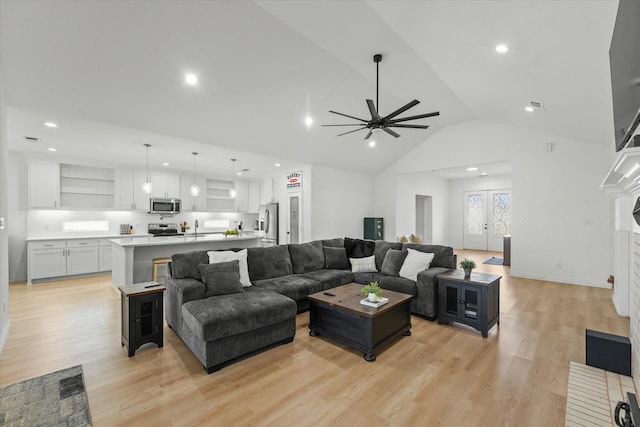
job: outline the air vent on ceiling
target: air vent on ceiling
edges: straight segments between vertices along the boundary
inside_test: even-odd
[[[542,102],[534,101],[530,101],[530,104],[533,108],[540,109],[544,110],[544,106],[543,106]]]
[[[41,142],[40,138],[28,136],[25,136],[24,138],[26,142],[36,143],[40,143]]]
[[[244,172],[242,173],[250,171],[250,169],[244,168],[246,169],[241,169],[241,172]]]

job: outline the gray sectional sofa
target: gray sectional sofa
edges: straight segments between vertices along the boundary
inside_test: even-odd
[[[297,313],[309,309],[308,295],[352,282],[365,284],[377,280],[382,288],[413,295],[411,309],[413,314],[432,320],[437,317],[437,290],[436,275],[455,268],[456,262],[452,247],[337,238],[306,243],[247,249],[248,271],[252,286],[234,294],[208,296],[199,265],[209,263],[207,250],[173,255],[166,281],[165,308],[166,321],[194,353],[209,373],[255,353],[292,340],[295,334],[295,318]],[[419,272],[416,281],[382,273],[385,257],[391,248],[399,251],[410,248],[420,252],[434,253],[434,257],[428,269]],[[360,258],[374,254],[376,271],[352,272],[349,258]]]

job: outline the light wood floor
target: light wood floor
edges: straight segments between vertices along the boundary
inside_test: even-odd
[[[471,257],[478,265],[477,271],[501,274],[501,321],[484,340],[477,331],[455,324],[444,326],[414,316],[411,337],[403,337],[378,355],[376,363],[366,363],[361,354],[308,334],[308,313],[298,315],[296,340],[209,375],[173,331],[165,327],[165,347],[160,349],[148,344],[129,359],[120,344],[120,318],[119,295],[111,288],[109,275],[33,285],[10,284],[10,333],[0,360],[0,386],[82,363],[94,426],[138,425],[179,426],[373,426],[564,426],[569,361],[585,362],[584,329],[589,328],[622,335],[629,335],[629,319],[618,317],[612,305],[610,290],[512,278],[507,267],[480,264],[496,253],[457,251],[459,257]]]

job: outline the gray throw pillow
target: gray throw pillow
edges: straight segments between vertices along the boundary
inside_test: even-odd
[[[244,292],[243,284],[240,282],[239,265],[239,260],[210,264],[200,264],[199,268],[202,280],[206,287],[205,298],[213,296],[240,293]]]
[[[407,256],[408,252],[406,249],[400,250],[393,249],[389,249],[386,254],[381,268],[381,273],[391,276],[399,276],[399,272]]]
[[[208,257],[205,251],[195,251],[193,252],[173,254],[171,257],[171,265],[172,277],[175,279],[191,278],[201,280],[201,277],[198,265],[208,263]]]
[[[346,249],[343,247],[330,247],[326,246],[323,248],[325,257],[325,268],[330,269],[350,270],[351,268],[349,260],[347,256]]]

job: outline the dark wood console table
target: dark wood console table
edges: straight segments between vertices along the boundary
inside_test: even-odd
[[[121,345],[127,347],[129,357],[133,356],[135,352],[141,345],[152,342],[157,344],[159,348],[163,347],[163,292],[167,289],[156,282],[147,282],[122,286],[119,289],[121,293],[121,319],[122,323],[121,334]]]
[[[482,273],[471,273],[470,278],[465,278],[463,270],[454,270],[438,275],[438,324],[447,324],[452,321],[465,324],[479,330],[486,339],[488,335],[488,330],[499,322],[500,309],[499,305],[501,276]]]

